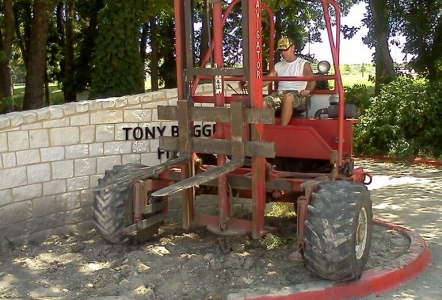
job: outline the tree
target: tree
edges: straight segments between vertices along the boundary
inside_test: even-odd
[[[12,48],[14,35],[15,17],[14,19],[12,0],[3,0],[3,6],[0,10],[0,22],[2,22],[4,30],[0,27],[0,112],[13,111],[13,93],[12,70],[11,64]],[[1,17],[3,14],[4,18]]]
[[[366,67],[364,63],[362,63],[360,70],[360,71],[362,75],[363,78],[366,71],[367,71]]]
[[[442,46],[442,0],[427,0],[409,1],[399,0],[401,8],[395,12],[402,21],[401,33],[406,37],[406,42],[404,48],[404,52],[411,55],[411,66],[419,73],[426,76],[431,81],[436,81],[442,78]]]
[[[46,64],[47,42],[49,31],[49,12],[51,9],[51,5],[49,0],[34,0],[32,15],[32,26],[29,43],[29,49],[27,57],[27,70],[25,92],[23,107],[24,110],[41,108],[43,106],[44,92],[43,88],[46,76]]]
[[[375,93],[376,95],[380,93],[381,85],[389,83],[394,79],[394,67],[393,60],[390,53],[389,46],[389,39],[392,33],[393,28],[391,24],[392,18],[391,12],[395,6],[395,0],[368,0],[368,4],[369,4],[366,18],[362,20],[369,29],[367,36],[363,39],[365,44],[366,44],[371,48],[375,49],[374,57],[375,65],[375,71],[376,75],[375,80]]]
[[[142,13],[139,8],[143,1],[139,0],[106,0],[105,5],[99,13],[99,20],[98,35],[96,41],[96,48],[93,57],[93,63],[95,67],[92,72],[92,80],[90,94],[90,98],[119,96],[139,93],[144,91],[144,68],[140,56],[140,49],[139,45],[140,33],[140,28],[142,24]]]

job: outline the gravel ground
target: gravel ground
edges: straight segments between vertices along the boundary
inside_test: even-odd
[[[21,245],[10,244],[10,248],[0,255],[0,299],[88,299],[115,295],[120,299],[223,299],[227,293],[255,287],[264,287],[280,288],[292,285],[317,281],[318,277],[307,270],[302,261],[292,258],[295,247],[295,219],[285,218],[280,220],[270,219],[279,229],[279,235],[286,243],[270,250],[268,240],[256,241],[246,236],[220,237],[203,228],[184,231],[174,224],[162,227],[159,235],[149,242],[129,245],[109,245],[93,231],[81,234],[74,233],[64,236],[52,236],[40,243]],[[375,175],[371,189],[375,217],[390,221],[417,230],[428,242],[433,252],[442,249],[440,236],[441,220],[441,209],[439,204],[442,172],[434,168],[362,161]],[[374,225],[372,245],[367,270],[379,266],[388,267],[394,259],[406,252],[409,242],[403,235],[379,225]],[[377,297],[371,296],[363,299],[441,299],[442,283],[440,278],[441,264],[437,262],[419,279],[405,285],[397,290]],[[441,258],[441,250],[434,259]]]

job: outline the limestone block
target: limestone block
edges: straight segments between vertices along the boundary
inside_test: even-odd
[[[37,116],[37,121],[46,120],[50,118],[50,114],[48,109],[47,107],[31,111],[34,112],[35,112]]]
[[[76,103],[76,111],[77,113],[81,113],[88,112],[89,110],[89,101],[83,101]]]
[[[176,98],[178,97],[178,92],[176,88],[174,89],[169,89],[165,90],[166,94],[166,97],[167,99]]]
[[[128,105],[128,101],[127,97],[120,97],[115,100],[115,106],[116,108],[120,108],[124,107]]]
[[[117,123],[119,124],[115,124],[115,135],[114,140],[117,141],[129,140],[133,138],[133,136],[132,132],[135,127],[139,126],[139,123]]]
[[[76,224],[82,221],[83,219],[83,210],[81,209],[75,209],[77,210],[73,210],[66,212],[66,224]],[[93,215],[87,214],[88,216],[92,216]]]
[[[23,202],[12,203],[12,204],[0,207],[0,227],[6,226],[10,224],[18,223],[30,219],[32,216],[32,201],[21,201]]]
[[[104,154],[107,155],[126,154],[128,154],[132,152],[132,142],[130,141],[123,141],[119,142],[108,142],[104,143]]]
[[[178,98],[173,98],[175,99],[169,99],[168,103],[169,103],[170,106],[177,106]]]
[[[70,126],[68,118],[61,118],[63,119],[58,119],[50,120],[43,122],[42,127],[45,128],[53,128],[66,127]]]
[[[62,193],[65,193],[67,188],[66,187],[66,181],[64,180],[53,180],[55,181],[51,181],[43,183],[43,195],[45,196],[54,195]]]
[[[70,117],[70,125],[72,126],[76,126],[89,125],[90,123],[89,116],[88,114],[85,114],[81,115],[77,115]]]
[[[94,199],[94,195],[92,189],[88,189],[80,191],[80,206],[83,208],[88,207],[92,207]]]
[[[167,106],[169,104],[168,101],[169,100],[156,100],[154,101],[153,101],[145,103],[142,104],[142,108],[145,109],[150,109],[157,108],[159,106]]]
[[[36,130],[30,130],[29,132],[30,144],[30,148],[35,149],[33,148],[38,148],[49,147],[50,143],[49,142],[49,133],[47,129],[38,129]]]
[[[156,100],[167,99],[166,96],[166,92],[162,91],[156,91],[158,92],[153,92],[151,93],[152,95],[153,100]]]
[[[63,112],[64,116],[66,116],[71,115],[76,113],[76,103],[72,102],[70,103],[66,103],[62,105]]]
[[[112,169],[114,165],[121,165],[121,156],[117,156],[98,157],[97,160],[97,174],[104,174],[105,170],[107,170]]]
[[[19,113],[23,114],[22,115],[25,123],[33,123],[37,121],[37,114],[35,112],[31,111],[23,111]]]
[[[135,141],[133,142],[132,143],[132,152],[137,153],[142,153],[150,152],[150,141]]]
[[[43,124],[40,122],[36,123],[25,124],[21,126],[20,125],[20,130],[32,130],[39,129],[43,128]]]
[[[130,105],[136,105],[140,104],[142,95],[131,95],[133,96],[128,96],[124,97],[127,99],[127,104]]]
[[[98,179],[103,177],[105,175],[103,174],[97,174],[99,175],[94,175],[90,176],[90,187],[94,187],[98,185]]]
[[[5,190],[0,190],[0,206],[6,205],[7,204],[12,203],[12,189],[3,189]]]
[[[27,166],[27,170],[28,184],[32,184],[37,183],[46,182],[51,180],[51,171],[50,164],[48,163],[42,163],[44,164],[39,164]]]
[[[0,128],[4,128],[9,127],[11,122],[9,118],[7,117],[0,117]]]
[[[91,113],[90,118],[90,120],[91,124],[111,124],[123,122],[123,110],[106,110],[104,111],[99,111]]]
[[[19,112],[13,112],[6,114],[6,118],[7,116],[10,120],[10,126],[12,127],[16,127],[24,123],[24,121],[23,114]]]
[[[108,124],[110,125],[97,125],[96,128],[96,132],[95,137],[96,135],[95,141],[98,142],[112,141],[114,140],[115,132],[115,127],[116,126]]]
[[[48,107],[51,120],[52,119],[56,119],[63,118],[64,114],[63,109],[61,106],[62,105],[53,105],[49,107]]]
[[[52,147],[50,148],[44,148],[40,149],[41,155],[41,161],[43,162],[47,162],[63,160],[65,159],[65,148],[63,147]]]
[[[89,188],[89,176],[85,176],[81,177],[76,177],[67,180],[67,192],[76,191],[87,189]]]
[[[0,153],[6,152],[8,151],[7,134],[5,133],[0,133]]]
[[[45,216],[32,219],[30,223],[29,233],[34,234],[43,231],[44,233],[41,238],[44,236],[46,236],[50,233],[51,234],[57,234],[57,229],[65,225],[66,221],[66,217],[65,213],[56,213],[58,214],[45,215]]]
[[[17,151],[16,154],[17,164],[18,166],[31,164],[40,163],[40,153],[39,149],[31,149],[33,150]]]
[[[38,184],[33,184],[15,188],[12,189],[13,202],[19,202],[25,200],[33,199],[42,196],[42,184],[40,183]]]
[[[152,110],[152,121],[156,121],[160,120],[158,118],[158,112],[157,108],[153,109]]]
[[[151,166],[157,165],[159,164],[158,155],[157,153],[142,153],[141,156],[141,163],[146,165]]]
[[[102,108],[102,103],[97,101],[90,101],[89,104],[89,111],[94,111],[101,110]]]
[[[140,163],[141,159],[141,154],[127,154],[122,156],[122,164],[124,165],[130,163]]]
[[[151,140],[150,143],[150,152],[157,152],[159,147],[159,139],[154,139],[156,140]]]
[[[11,152],[13,151],[26,150],[30,148],[29,137],[29,132],[27,131],[16,131],[14,132],[8,132],[8,143],[9,151]]]
[[[48,197],[43,197],[36,199],[32,200],[33,206],[33,216],[34,218],[57,213],[56,198],[55,196],[46,196]]]
[[[95,143],[93,144],[89,144],[89,156],[91,157],[98,156],[102,156],[104,153],[104,144],[102,143]]]
[[[51,146],[57,146],[74,145],[79,143],[80,141],[79,128],[77,127],[69,127],[67,128],[54,128],[50,129],[50,140]]]
[[[150,109],[133,109],[129,110],[125,110],[124,113],[124,122],[133,122],[137,123],[142,122],[147,122],[151,121],[152,117],[152,110]]]
[[[85,159],[76,159],[74,163],[74,171],[75,169],[74,175],[75,177],[88,175],[92,175],[96,174],[97,170],[97,163],[96,158],[87,158]]]
[[[74,165],[73,160],[66,160],[64,161],[53,162],[51,163],[52,175],[52,179],[62,179],[69,178],[73,177],[74,173]]]
[[[74,191],[76,192],[71,192],[60,194],[61,195],[56,195],[56,202],[57,209],[59,212],[63,212],[71,210],[80,208],[80,195],[79,191]]]
[[[94,125],[90,125],[92,126],[81,126],[80,129],[80,143],[85,144],[91,143],[95,141],[96,126]]]
[[[26,167],[15,167],[17,168],[6,169],[0,170],[0,190],[12,188],[25,185],[27,184],[26,169]]]
[[[148,103],[152,102],[153,98],[152,95],[153,94],[149,92],[149,93],[140,94],[139,97],[140,104],[141,103]]]
[[[87,144],[78,144],[80,145],[67,146],[65,147],[66,153],[66,159],[73,159],[80,158],[84,158],[89,156],[89,148]]]
[[[17,163],[16,159],[16,155],[15,152],[10,152],[12,153],[6,153],[2,154],[3,162],[3,168],[9,168],[16,167]]]

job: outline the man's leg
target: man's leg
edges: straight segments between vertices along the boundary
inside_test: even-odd
[[[293,113],[293,108],[294,96],[290,93],[285,93],[282,98],[281,113],[281,125],[288,125],[288,124]]]

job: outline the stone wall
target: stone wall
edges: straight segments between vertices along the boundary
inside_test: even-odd
[[[109,99],[77,102],[28,111],[11,113],[0,116],[0,245],[5,246],[8,241],[40,240],[50,234],[56,234],[91,228],[92,204],[93,198],[91,189],[98,184],[98,178],[103,176],[105,170],[110,169],[115,165],[133,162],[149,165],[155,165],[168,159],[163,154],[159,160],[158,143],[158,135],[170,135],[171,126],[177,123],[158,121],[156,105],[175,105],[177,101],[177,89],[155,92]],[[197,94],[212,94],[212,84],[198,86]]]

